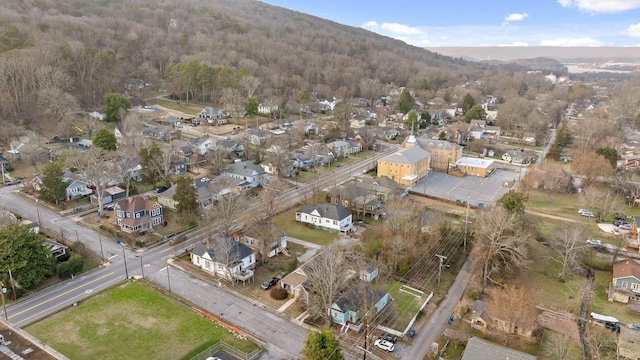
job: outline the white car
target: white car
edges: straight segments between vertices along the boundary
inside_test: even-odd
[[[627,222],[625,223],[623,223],[620,225],[619,226],[620,229],[629,230],[633,229],[632,228],[632,224]]]
[[[391,352],[394,350],[394,345],[393,343],[386,340],[381,339],[377,339],[374,343],[374,345],[381,349],[386,351]]]
[[[580,209],[579,208],[578,213],[582,215],[582,214],[586,212],[590,212],[589,210],[585,209]]]
[[[585,211],[581,213],[581,215],[587,217],[592,218],[594,217],[594,213],[590,211]]]
[[[621,235],[621,233],[619,229],[615,228],[612,231],[613,234],[617,236],[620,235]]]
[[[585,241],[587,242],[586,243],[590,245],[597,246],[602,246],[602,244],[601,240],[593,239],[589,239]]]

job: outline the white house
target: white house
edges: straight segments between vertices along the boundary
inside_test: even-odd
[[[197,115],[198,125],[202,120],[206,120],[210,125],[222,125],[228,123],[220,110],[212,107],[206,107]]]
[[[255,188],[263,184],[266,180],[266,171],[259,165],[254,164],[250,161],[246,161],[242,162],[234,163],[225,169],[222,175],[233,178],[244,180],[248,186]]]
[[[258,106],[258,113],[263,114],[270,114],[273,112],[277,111],[279,108],[279,106],[269,101],[261,103]]]
[[[194,147],[196,153],[202,155],[206,154],[209,150],[215,148],[216,144],[216,142],[210,138],[206,137],[197,137],[199,138],[194,138],[190,140],[190,144]]]
[[[68,178],[64,180],[68,185],[66,189],[66,200],[69,201],[81,198],[87,196],[92,195],[93,191],[85,182],[78,180],[73,181]]]
[[[352,223],[352,213],[347,209],[337,205],[327,203],[314,206],[308,205],[304,205],[300,210],[296,211],[296,221],[312,224],[316,226],[342,232],[352,231],[356,230]]]
[[[191,262],[203,270],[207,272],[223,278],[244,281],[248,280],[253,277],[253,273],[252,269],[255,268],[256,260],[255,254],[253,250],[247,246],[239,242],[220,236],[212,242],[203,243],[199,241],[191,252]]]

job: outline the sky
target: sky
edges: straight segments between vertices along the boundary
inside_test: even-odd
[[[321,1],[307,0],[263,0],[263,2],[323,18],[347,25],[359,27],[421,47],[462,46],[640,46],[640,0],[421,0],[325,0]]]

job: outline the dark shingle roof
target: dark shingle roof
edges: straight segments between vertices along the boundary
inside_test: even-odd
[[[252,254],[253,250],[247,246],[243,244],[233,240],[228,252],[229,258],[238,260],[243,259]],[[198,242],[194,248],[191,252],[197,255],[202,256],[207,252],[211,258],[211,259],[215,259],[215,251],[214,247],[209,247],[201,242]]]
[[[359,311],[361,306],[373,306],[387,294],[385,292],[378,290],[374,290],[367,286],[359,288],[355,288],[351,290],[335,302],[336,306],[338,306],[342,312],[350,311],[355,312]]]
[[[304,205],[298,212],[309,214],[316,210],[321,217],[339,221],[346,218],[351,215],[351,212],[345,208],[337,205],[331,204],[325,203],[327,204],[321,204],[314,206],[308,205]]]
[[[536,356],[532,355],[512,349],[504,347],[476,337],[471,337],[468,341],[461,360],[535,360]]]

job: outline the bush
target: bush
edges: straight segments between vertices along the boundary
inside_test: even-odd
[[[69,264],[70,269],[74,275],[75,274],[79,273],[82,271],[84,264],[83,258],[80,256],[76,254],[77,255],[72,255],[67,263]]]
[[[480,293],[477,291],[472,291],[469,293],[469,297],[473,300],[476,301],[480,299]]]
[[[58,276],[62,279],[67,279],[71,277],[72,271],[71,272],[71,267],[68,261],[67,262],[61,263],[58,268]]]
[[[270,295],[273,299],[278,300],[283,300],[287,298],[288,294],[286,290],[278,286],[274,287],[270,290]]]

